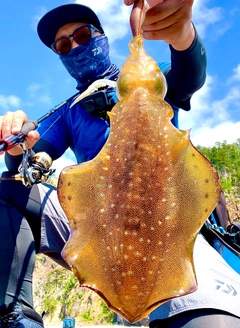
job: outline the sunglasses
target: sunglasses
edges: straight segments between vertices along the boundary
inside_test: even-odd
[[[90,24],[86,24],[86,25],[76,28],[73,33],[68,36],[63,36],[58,39],[51,45],[51,49],[56,53],[60,55],[62,55],[66,54],[71,50],[72,46],[72,42],[70,38],[74,38],[72,39],[79,45],[85,44],[86,43],[90,41],[93,36],[94,38],[94,32],[96,31],[101,33],[102,35],[102,32]]]

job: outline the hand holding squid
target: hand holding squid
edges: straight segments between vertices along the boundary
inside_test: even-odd
[[[153,40],[163,40],[168,44],[172,45],[174,49],[182,51],[188,48],[192,43],[194,39],[195,35],[195,31],[191,21],[192,13],[192,8],[194,1],[192,0],[181,1],[177,0],[148,0],[149,9],[147,10],[145,18],[142,24],[142,31],[144,39]],[[140,0],[124,0],[125,5],[130,5],[139,6],[144,1]],[[132,12],[131,16],[135,14]]]

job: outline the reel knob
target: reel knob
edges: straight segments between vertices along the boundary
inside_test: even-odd
[[[52,158],[45,152],[39,152],[35,154],[34,154],[31,159],[31,163],[39,165],[46,170],[49,170],[52,164]]]

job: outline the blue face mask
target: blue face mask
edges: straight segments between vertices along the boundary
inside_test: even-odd
[[[81,91],[85,90],[87,87],[97,79],[106,78],[113,80],[117,78],[119,71],[115,65],[111,65],[111,62],[109,56],[109,47],[108,38],[104,35],[94,36],[88,43],[79,46],[73,49],[65,55],[58,56],[69,73],[77,82],[77,88]]]

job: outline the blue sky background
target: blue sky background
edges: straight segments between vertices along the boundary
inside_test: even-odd
[[[36,1],[30,0],[0,0],[0,7],[1,16],[0,21],[1,48],[0,55],[0,116],[7,111],[24,110],[28,115],[29,119],[37,119],[46,113],[55,105],[68,98],[76,92],[76,84],[62,65],[56,54],[44,46],[38,38],[36,30],[37,22],[42,15],[54,7],[75,1],[47,0]],[[240,0],[194,0],[193,20],[206,47],[208,59],[207,81],[200,91],[195,94],[192,100],[192,110],[188,112],[181,111],[180,118],[180,128],[185,129],[191,129],[191,138],[194,145],[213,146],[217,141],[221,142],[225,140],[230,143],[240,138],[240,44],[239,39],[240,31]],[[131,8],[123,5],[123,0],[82,0],[75,3],[82,3],[91,7],[98,13],[104,29],[110,40],[112,61],[120,67],[129,53],[128,44],[131,37],[129,26],[129,13]],[[146,41],[145,45],[148,53],[158,62],[169,60],[169,48],[163,41]],[[63,167],[74,162],[74,157],[69,151],[63,157],[54,164],[58,171]],[[0,156],[0,170],[4,169],[3,156]]]

